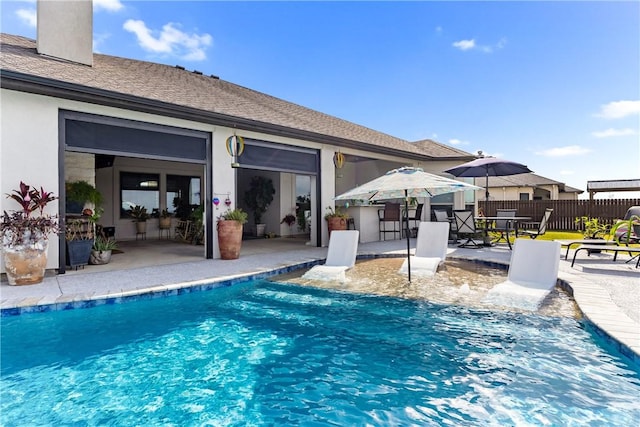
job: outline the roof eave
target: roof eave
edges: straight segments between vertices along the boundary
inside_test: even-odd
[[[279,125],[207,111],[107,90],[95,88],[3,69],[0,69],[0,87],[7,89],[106,106],[125,109],[175,118],[206,123],[218,126],[225,126],[250,131],[259,132],[343,147],[369,151],[375,153],[406,157],[413,160],[443,161],[448,160],[467,160],[467,157],[460,157],[434,158],[430,156],[369,144],[365,142],[346,139]]]

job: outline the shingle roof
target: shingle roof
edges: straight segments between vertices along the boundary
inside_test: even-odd
[[[217,78],[166,65],[99,54],[95,54],[92,67],[37,54],[35,41],[21,36],[0,34],[0,67],[5,78],[8,71],[70,84],[83,88],[90,88],[198,110],[208,114],[248,120],[253,123],[271,125],[298,130],[323,137],[335,138],[330,142],[353,142],[360,149],[381,148],[400,152],[413,158],[438,157],[430,154],[436,150],[421,149],[404,140],[262,93]]]
[[[453,158],[470,157],[474,157],[473,154],[451,147],[430,139],[420,140],[412,143],[417,147],[421,150],[426,154],[433,157],[444,158]]]

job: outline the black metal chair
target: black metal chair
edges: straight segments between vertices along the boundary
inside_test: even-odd
[[[497,243],[502,240],[508,243],[508,235],[509,231],[513,230],[516,237],[517,237],[517,231],[515,228],[514,224],[510,224],[510,221],[506,219],[499,220],[495,220],[493,224],[487,230],[492,233],[497,234],[496,240],[492,240],[492,243]],[[496,217],[516,217],[516,209],[496,209]]]
[[[546,233],[546,231],[549,219],[553,211],[554,210],[550,208],[546,208],[542,220],[538,223],[532,222],[524,223],[523,226],[533,226],[537,225],[537,229],[525,229],[521,230],[516,233],[520,235],[529,236],[532,240]]]
[[[464,248],[469,247],[478,248],[482,248],[481,244],[478,243],[473,239],[482,237],[476,227],[473,211],[461,210],[455,210],[453,211],[456,224],[458,237],[468,239],[457,247]]]
[[[401,225],[400,210],[400,203],[386,203],[383,209],[378,209],[379,221],[379,226],[380,240],[386,240],[386,233],[393,233],[394,240],[397,232],[399,238],[401,236],[400,223]],[[387,225],[391,224],[392,228],[388,230]]]
[[[449,222],[450,226],[449,233],[449,241],[456,243],[458,242],[457,230],[457,226],[454,220],[450,219],[447,210],[435,209],[433,210],[436,222]]]

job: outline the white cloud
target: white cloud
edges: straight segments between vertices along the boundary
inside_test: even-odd
[[[477,45],[475,39],[465,40],[461,40],[453,43],[452,45],[457,48],[463,51],[472,50],[479,50],[485,53],[491,53],[506,46],[507,40],[506,38],[502,38],[494,45]]]
[[[619,129],[610,128],[603,131],[595,131],[590,134],[596,138],[607,138],[611,137],[626,136],[635,135],[638,133],[633,129],[629,128]]]
[[[570,146],[553,148],[541,151],[536,152],[536,154],[548,157],[561,157],[570,156],[583,155],[588,153],[592,151],[590,149],[576,145]]]
[[[118,0],[93,0],[94,10],[98,11],[101,10],[105,10],[111,12],[115,12],[119,11],[124,8],[123,4]]]
[[[631,115],[640,113],[640,101],[621,100],[623,101],[616,101],[605,104],[600,107],[600,112],[595,114],[595,116],[607,119],[617,119],[626,117]]]
[[[15,13],[19,19],[25,24],[30,27],[35,28],[37,24],[37,14],[36,9],[18,9]]]
[[[153,53],[164,54],[178,57],[187,61],[200,61],[206,59],[205,49],[212,44],[212,37],[206,33],[201,35],[184,33],[175,27],[180,24],[169,23],[163,26],[161,32],[150,30],[142,20],[127,20],[123,26],[125,30],[135,34],[138,40],[138,44],[145,50]],[[154,38],[154,33],[159,35]]]
[[[437,35],[441,35],[443,31],[443,28],[441,26],[437,26],[435,29],[435,31]]]
[[[461,40],[453,43],[453,46],[463,51],[469,50],[474,48],[475,46],[475,41],[476,40],[473,39],[469,40]]]

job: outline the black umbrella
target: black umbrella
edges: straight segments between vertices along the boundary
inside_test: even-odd
[[[506,176],[532,172],[526,165],[498,158],[490,157],[483,157],[446,170],[444,171],[458,177],[486,177],[485,198],[488,203],[489,197],[489,184],[488,182],[489,176]]]

